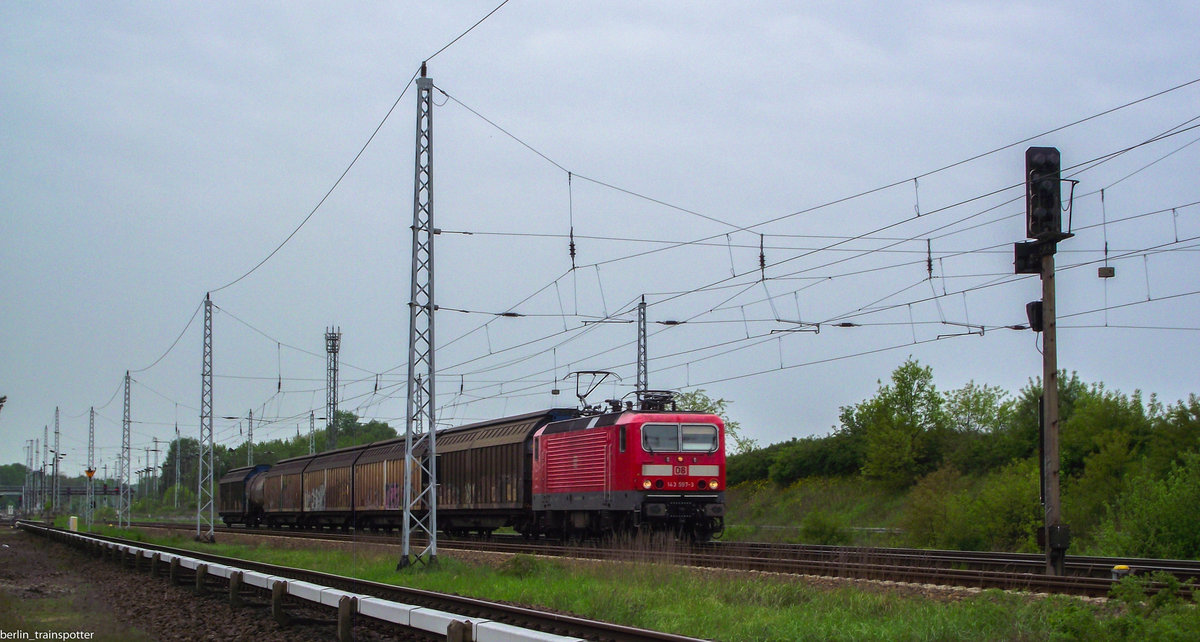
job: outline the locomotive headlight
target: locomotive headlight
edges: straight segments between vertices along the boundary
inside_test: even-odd
[[[715,489],[719,488],[719,480],[714,479],[710,481],[710,488]]]
[[[643,488],[647,490],[651,488],[652,484],[651,480],[647,479],[644,479],[642,483]]]

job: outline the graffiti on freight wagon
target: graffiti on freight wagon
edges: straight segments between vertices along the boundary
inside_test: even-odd
[[[305,510],[310,511],[321,511],[325,509],[326,501],[326,489],[324,484],[314,488],[307,492],[305,498]]]

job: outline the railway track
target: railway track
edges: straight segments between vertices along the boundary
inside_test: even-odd
[[[419,607],[457,614],[465,618],[495,622],[571,638],[618,642],[702,642],[696,638],[642,629],[459,596],[375,582],[303,569],[281,566],[112,537],[88,534],[88,538],[201,560],[207,563],[249,570],[269,576],[300,582]],[[82,538],[71,538],[77,534],[45,526],[26,524],[32,532],[83,546]],[[216,579],[210,576],[194,582]],[[135,569],[141,564],[133,562]]]
[[[1051,576],[1044,574],[1044,559],[1040,555],[936,550],[868,548],[754,543],[723,543],[689,546],[668,540],[632,540],[606,544],[588,543],[571,545],[526,541],[520,536],[483,539],[439,538],[439,549],[579,557],[600,560],[669,563],[731,570],[772,572],[939,585],[954,587],[989,588],[1106,597],[1113,584],[1113,567],[1124,564],[1132,573],[1170,572],[1183,581],[1200,576],[1200,561],[1068,556],[1066,576]],[[217,528],[217,532],[270,536],[319,538],[327,540],[383,544],[399,543],[395,535],[319,531],[231,528]],[[191,529],[181,524],[140,524],[146,528]]]
[[[906,566],[940,566],[963,569],[994,570],[1036,574],[1043,573],[1045,568],[1045,556],[1035,554],[895,548],[874,548],[756,543],[721,544],[750,555],[775,556],[819,560],[843,560],[868,561],[875,559]],[[1200,578],[1200,561],[1088,556],[1067,556],[1065,565],[1066,575],[1073,576],[1111,579],[1114,567],[1126,566],[1132,574],[1141,574],[1163,571],[1173,574],[1182,581]]]

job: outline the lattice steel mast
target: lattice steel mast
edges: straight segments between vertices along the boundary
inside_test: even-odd
[[[56,405],[55,414],[54,449],[50,452],[54,455],[51,466],[52,470],[52,488],[53,492],[52,507],[53,513],[56,514],[61,510],[60,488],[59,463],[62,459],[60,443],[60,413],[59,408]]]
[[[247,466],[253,466],[253,450],[254,446],[253,437],[253,412],[252,409],[248,411],[247,446]]]
[[[404,515],[402,533],[402,554],[398,569],[416,562],[435,564],[437,552],[437,500],[435,396],[434,285],[433,168],[433,80],[426,76],[426,66],[423,62],[417,83],[417,103],[412,238],[412,255],[408,366],[408,386],[405,445]],[[426,538],[426,546],[418,552],[412,553],[411,538],[414,532]],[[416,481],[420,486],[414,488],[414,474],[419,471]],[[420,450],[420,460],[412,455]]]
[[[48,460],[49,436],[48,425],[44,425],[44,432],[40,447],[42,454],[42,464],[39,470],[38,493],[38,511],[40,515],[44,510],[46,499],[46,469]]]
[[[130,512],[132,500],[130,480],[131,456],[130,377],[127,370],[124,382],[124,406],[122,428],[122,446],[120,459],[118,463],[118,478],[117,483],[119,487],[118,510],[118,527],[126,527],[130,526]]]
[[[310,411],[310,428],[308,438],[308,454],[315,454],[315,412]]]
[[[340,350],[341,333],[339,328],[329,327],[325,334],[327,353],[327,404],[326,408],[327,428],[327,439],[326,450],[334,450],[337,446],[337,435],[336,416],[338,404],[338,354]]]
[[[638,306],[637,326],[638,330],[637,355],[637,374],[636,389],[640,392],[648,389],[648,366],[646,320],[646,303],[643,295]]]
[[[35,501],[35,490],[34,486],[35,482],[35,477],[33,472],[35,457],[35,440],[27,440],[26,449],[26,469],[25,482],[22,499],[22,511],[25,516],[31,514],[31,508]]]
[[[95,417],[94,406],[89,411],[89,422],[87,468],[85,471],[87,477],[86,482],[85,523],[90,531],[93,524],[93,516],[95,500],[93,477],[95,472],[95,438],[94,433]]]
[[[180,477],[181,443],[178,424],[176,421],[175,430],[175,463],[174,488],[174,507],[178,509],[178,493],[181,482]]]
[[[215,542],[214,529],[214,514],[215,510],[213,492],[214,473],[213,466],[213,382],[212,307],[210,295],[206,294],[204,305],[203,357],[202,372],[199,454],[197,504],[197,528],[195,538],[201,541]]]
[[[161,499],[159,481],[160,477],[159,472],[159,454],[161,450],[159,447],[159,439],[153,438],[154,447],[150,452],[154,452],[153,462],[154,462],[150,472],[154,496],[156,500]]]

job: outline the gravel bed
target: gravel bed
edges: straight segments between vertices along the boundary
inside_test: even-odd
[[[285,642],[336,639],[335,615],[332,610],[292,605],[285,610],[294,617],[329,621],[325,623],[297,623],[282,628],[270,617],[269,596],[250,600],[258,604],[235,609],[229,605],[224,590],[215,590],[205,597],[196,597],[189,586],[171,585],[164,575],[152,579],[145,569],[139,572],[22,531],[8,531],[0,536],[0,594],[10,598],[7,602],[29,607],[28,601],[46,597],[72,598],[72,609],[92,612],[96,616],[83,619],[89,624],[84,630],[96,634],[95,639],[139,639],[196,641],[219,640],[254,640],[258,642]],[[358,617],[355,623],[355,640],[416,639],[395,636],[400,632],[371,624]],[[8,632],[18,629],[21,622],[19,612],[7,617],[0,611],[0,628]],[[73,626],[62,634],[80,630]],[[17,625],[4,621],[11,618]]]

